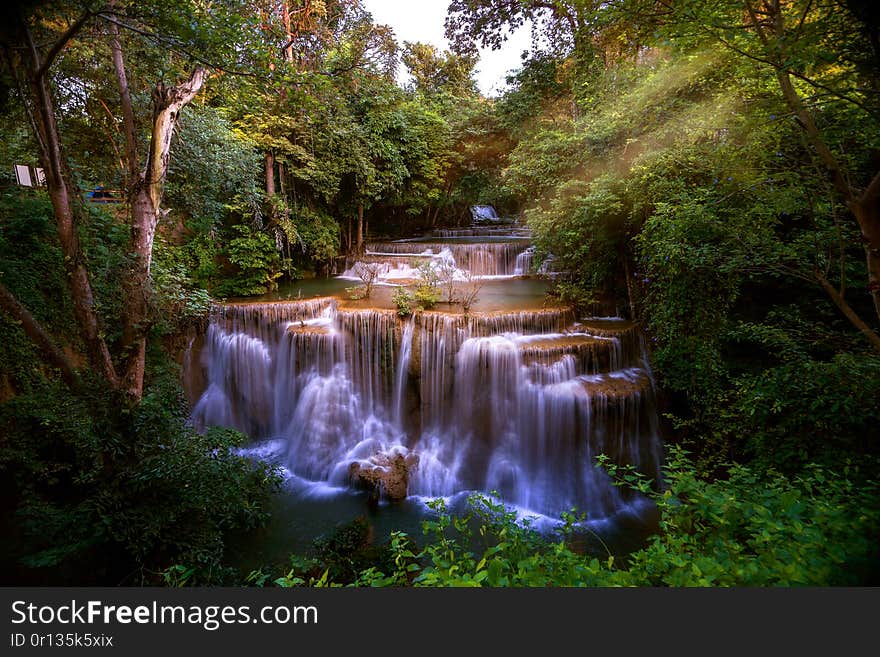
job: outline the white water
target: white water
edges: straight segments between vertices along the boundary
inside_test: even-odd
[[[360,274],[364,267],[376,267],[379,281],[397,283],[406,280],[417,280],[420,276],[418,265],[423,262],[440,274],[444,267],[455,281],[464,281],[471,277],[483,279],[522,276],[530,273],[534,250],[526,240],[472,244],[440,243],[427,243],[419,241],[405,241],[378,243],[368,243],[363,259],[352,262],[339,277],[355,281],[361,280]]]
[[[285,464],[295,476],[321,487],[347,485],[350,463],[404,447],[419,454],[418,468],[411,476],[409,493],[418,496],[450,496],[464,490],[498,491],[502,499],[523,509],[554,516],[575,506],[595,518],[607,517],[622,510],[627,503],[592,459],[603,452],[617,462],[635,465],[653,477],[658,473],[659,449],[650,378],[637,349],[626,347],[620,337],[595,335],[582,325],[576,331],[562,332],[572,317],[558,310],[463,316],[427,312],[403,322],[390,310],[337,310],[331,301],[269,304],[263,326],[254,319],[258,312],[247,306],[220,306],[208,331],[201,361],[209,384],[194,409],[193,420],[199,428],[214,424],[234,426],[259,439],[271,439],[283,447]],[[418,360],[413,360],[414,345],[418,344]]]
[[[407,382],[409,373],[414,327],[414,321],[412,318],[405,323],[400,344],[398,361],[396,368],[396,375],[394,391],[394,422],[399,427],[403,427],[404,410]]]
[[[418,500],[438,496],[456,500],[465,491],[497,491],[502,500],[523,512],[554,517],[573,508],[587,512],[592,522],[601,522],[640,504],[622,495],[594,460],[602,453],[618,464],[635,466],[650,477],[659,477],[660,444],[653,398],[653,382],[640,336],[621,318],[595,318],[578,322],[566,308],[462,315],[426,311],[402,321],[391,309],[342,310],[332,298],[288,302],[217,305],[199,359],[205,386],[191,416],[198,429],[211,425],[234,426],[259,441],[258,451],[274,453],[308,495],[328,496],[347,488],[351,463],[367,464],[378,455],[416,453],[419,465],[410,473],[408,493]],[[458,232],[474,235],[490,231],[496,241],[458,244],[409,241],[369,244],[364,261],[352,263],[342,276],[359,281],[360,266],[376,266],[379,284],[393,284],[419,278],[418,264],[426,262],[461,281],[470,277],[507,278],[531,273],[535,249],[524,239],[504,241],[497,229],[473,228]]]

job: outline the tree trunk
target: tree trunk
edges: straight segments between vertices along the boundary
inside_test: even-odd
[[[866,252],[868,279],[867,291],[872,295],[876,316],[880,319],[880,206],[880,171],[876,174],[864,193],[858,194],[849,184],[843,169],[823,139],[810,113],[805,107],[791,81],[789,74],[783,70],[777,70],[777,77],[788,105],[793,110],[805,132],[808,140],[829,172],[835,187],[858,223]]]
[[[27,309],[23,307],[7,288],[0,283],[0,308],[4,311],[14,320],[19,322],[26,335],[38,348],[45,362],[59,370],[62,378],[69,387],[74,388],[78,386],[78,378],[69,361],[49,336],[36,321]]]
[[[880,320],[880,206],[880,171],[876,174],[864,192],[860,193],[850,185],[845,170],[827,144],[813,118],[794,86],[784,60],[785,52],[775,53],[781,44],[785,44],[787,36],[779,3],[765,4],[764,8],[770,10],[768,17],[772,31],[768,35],[759,20],[757,12],[750,2],[746,2],[746,7],[756,32],[774,61],[776,76],[785,100],[802,127],[810,144],[828,171],[834,186],[858,223],[866,251],[868,278],[867,290],[871,294],[876,314]],[[770,34],[775,38],[776,42],[772,43]]]
[[[139,159],[133,105],[126,73],[122,48],[120,43],[118,27],[115,23],[111,23],[111,52],[119,91],[123,117],[123,126],[126,142],[126,158],[127,162],[125,184],[127,198],[133,193],[134,183],[138,178],[139,168]]]
[[[146,344],[146,337],[153,323],[151,296],[150,272],[153,243],[158,220],[161,214],[160,205],[169,163],[171,142],[179,113],[195,96],[202,87],[207,76],[207,70],[197,66],[188,80],[176,86],[167,86],[160,82],[153,90],[153,115],[150,147],[144,171],[141,175],[131,207],[130,263],[128,273],[123,282],[124,307],[122,347],[123,369],[123,390],[130,400],[138,403],[142,397]]]
[[[78,212],[76,187],[63,156],[54,102],[46,75],[54,58],[93,13],[87,12],[64,33],[43,58],[38,50],[24,16],[17,13],[18,27],[26,47],[20,49],[23,66],[13,63],[12,70],[23,87],[22,91],[40,150],[40,156],[54,213],[76,320],[91,369],[102,376],[112,388],[122,388],[132,402],[139,403],[142,393],[146,339],[152,319],[150,308],[150,269],[153,244],[164,183],[168,167],[173,130],[181,109],[194,98],[203,85],[207,75],[206,69],[198,66],[187,81],[170,88],[159,82],[153,92],[153,118],[150,148],[144,170],[140,174],[133,109],[118,32],[115,23],[111,29],[111,55],[121,99],[125,133],[131,221],[129,273],[121,281],[124,296],[122,352],[123,376],[119,377],[100,328],[88,271],[78,236]],[[75,376],[69,364],[26,310],[4,288],[2,306],[20,321],[26,332],[49,362],[60,369],[66,381]]]
[[[880,319],[880,174],[879,172],[861,197],[850,205],[850,209],[858,222],[864,244],[868,274],[868,291],[872,297],[876,314]]]
[[[356,239],[356,251],[359,255],[363,252],[364,232],[364,206],[362,202],[358,204],[357,238]]]
[[[275,184],[274,157],[272,151],[267,151],[265,154],[265,188],[267,197],[273,196],[276,192]]]
[[[113,362],[106,344],[102,337],[89,275],[79,240],[77,208],[74,203],[76,186],[71,183],[72,177],[64,159],[56,119],[54,101],[46,76],[48,61],[43,62],[25,20],[19,16],[19,27],[27,45],[25,67],[27,91],[31,97],[31,105],[28,109],[40,149],[40,160],[46,176],[46,181],[64,259],[67,281],[72,298],[75,317],[91,368],[102,376],[112,386],[116,386],[118,381]]]
[[[291,23],[290,8],[288,0],[284,0],[282,3],[282,21],[285,29],[287,40],[283,52],[284,61],[288,63],[288,64],[293,62],[293,33]]]

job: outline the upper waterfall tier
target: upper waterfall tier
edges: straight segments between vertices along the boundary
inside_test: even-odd
[[[433,236],[439,238],[482,237],[514,237],[531,238],[531,232],[529,228],[516,225],[508,225],[504,226],[473,226],[468,228],[448,229],[434,229]]]
[[[476,276],[507,276],[530,274],[530,269],[523,269],[524,261],[517,257],[529,249],[531,244],[526,240],[508,241],[484,241],[475,243],[410,241],[392,242],[374,242],[366,244],[366,255],[371,261],[387,262],[390,269],[407,263],[414,258],[452,259],[456,268]],[[526,266],[531,267],[530,260]]]

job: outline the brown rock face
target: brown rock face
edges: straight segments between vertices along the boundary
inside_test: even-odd
[[[353,482],[362,484],[384,495],[392,501],[400,501],[406,498],[410,472],[418,465],[419,459],[418,455],[402,447],[397,447],[387,452],[380,452],[365,460],[353,462],[349,467],[349,472]]]

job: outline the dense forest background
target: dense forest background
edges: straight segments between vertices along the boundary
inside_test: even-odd
[[[248,582],[256,584],[736,585],[877,583],[880,510],[876,485],[880,412],[880,7],[869,0],[563,1],[452,0],[446,26],[454,50],[397,41],[354,0],[92,1],[6,2],[1,15],[0,140],[0,550],[4,584],[198,584]],[[474,501],[473,520],[495,539],[475,552],[468,523],[442,512],[424,537],[372,537],[362,522],[344,528],[289,564],[267,564],[265,571],[239,573],[225,559],[231,541],[263,525],[280,476],[269,467],[234,455],[246,437],[231,430],[192,431],[178,373],[183,344],[206,320],[212,299],[260,295],[287,280],[338,273],[346,255],[362,251],[367,237],[415,235],[435,227],[468,225],[472,204],[489,204],[531,226],[540,255],[561,273],[553,294],[585,313],[609,306],[643,325],[661,398],[670,461],[658,502],[661,530],[632,555],[583,555],[574,541],[538,536],[486,499]],[[473,79],[477,45],[493,45],[525,20],[534,25],[534,43],[499,98],[481,98]],[[12,164],[43,168],[45,187],[17,186]],[[618,472],[622,485],[651,488],[629,472]],[[411,75],[404,88],[395,82],[399,60]]]

